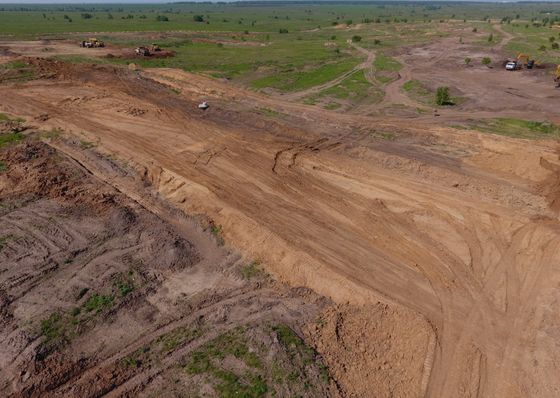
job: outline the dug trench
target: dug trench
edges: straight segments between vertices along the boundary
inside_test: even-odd
[[[160,254],[142,264],[165,274],[144,282],[151,290],[142,297],[140,287],[122,298],[114,279],[125,273],[122,260],[108,261],[116,272],[101,272],[107,283],[95,285],[76,303],[49,301],[45,315],[56,314],[53,324],[88,321],[98,305],[111,317],[91,317],[99,322],[86,340],[80,333],[62,348],[78,364],[80,348],[100,343],[82,356],[84,365],[69,369],[59,392],[93,378],[123,356],[136,372],[111,383],[111,394],[148,393],[154,389],[208,380],[195,372],[203,368],[219,389],[232,378],[221,380],[216,363],[227,364],[229,373],[252,359],[215,353],[215,347],[232,336],[187,337],[177,352],[164,358],[141,356],[158,350],[150,342],[171,330],[157,327],[159,318],[191,326],[210,321],[211,331],[232,333],[204,310],[209,300],[228,320],[235,312],[225,305],[237,292],[273,292],[279,308],[260,298],[254,306],[254,321],[266,328],[254,330],[244,304],[238,304],[239,318],[232,324],[250,328],[246,340],[266,343],[262,330],[281,345],[284,323],[313,349],[312,367],[300,378],[320,376],[323,363],[332,381],[315,394],[354,396],[551,396],[559,387],[554,380],[558,319],[551,310],[558,299],[558,226],[556,205],[558,154],[550,140],[523,140],[434,125],[433,121],[413,123],[391,118],[336,114],[259,95],[177,70],[168,85],[150,78],[158,73],[85,65],[33,60],[43,78],[1,85],[0,111],[23,117],[47,133],[48,144],[91,178],[114,190],[183,237],[187,244],[175,252],[193,251],[192,264],[179,271],[158,268]],[[20,369],[27,354],[42,352],[46,337],[26,331],[30,336],[10,358],[5,388],[23,388],[23,380],[41,380]],[[256,261],[279,281],[260,281],[258,289],[234,272],[239,263]],[[267,366],[236,380],[262,391],[261,381],[282,396],[284,383],[273,383]],[[4,300],[23,331],[36,316],[17,309],[10,290]],[[120,337],[129,322],[141,323],[139,302],[154,310],[153,319],[133,328],[135,335]],[[135,293],[140,297],[125,321],[119,314]],[[209,229],[205,234],[179,217],[181,213],[193,218]],[[202,98],[213,98],[208,112],[199,112],[195,105]],[[262,116],[254,109],[271,107],[279,116]],[[169,242],[154,238],[167,254]],[[202,270],[213,272],[199,279],[191,276]],[[271,323],[257,321],[262,314],[270,314]],[[72,307],[79,308],[78,321],[72,321]],[[134,247],[133,254],[158,252]],[[19,301],[25,309],[38,300]],[[27,274],[16,280],[32,284]],[[234,260],[237,249],[246,260]],[[126,172],[120,171],[122,162],[129,164]],[[213,349],[199,353],[209,343]],[[290,340],[289,347],[301,346]]]

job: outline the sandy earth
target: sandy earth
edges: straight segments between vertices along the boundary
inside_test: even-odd
[[[559,97],[548,77],[503,71],[449,66],[450,57],[461,63],[464,55],[442,50],[450,48],[437,43],[409,49],[400,57],[417,77],[455,85],[469,100],[456,111],[445,111],[440,119],[421,114],[413,123],[400,117],[339,114],[266,96],[181,71],[161,69],[137,72],[118,68],[53,64],[39,61],[42,70],[51,70],[50,78],[0,87],[0,111],[22,116],[43,130],[58,128],[96,144],[98,149],[128,162],[160,195],[187,214],[205,214],[222,227],[225,240],[249,258],[261,259],[267,270],[292,286],[305,286],[341,305],[314,310],[322,320],[307,325],[306,334],[324,358],[344,396],[523,397],[558,396],[560,384],[556,379],[560,323],[554,308],[559,298],[560,274],[557,269],[560,240],[557,212],[560,163],[555,141],[529,141],[441,127],[434,121],[517,115],[554,120],[558,115],[552,100]],[[127,196],[139,197],[130,187],[112,178],[111,183]],[[205,113],[195,107],[202,98],[211,100],[211,108]],[[279,112],[278,118],[261,115],[261,107]],[[505,101],[499,99],[508,91],[525,93]],[[80,152],[59,148],[77,158]],[[441,65],[438,74],[426,68]],[[93,166],[84,166],[102,177]],[[458,44],[442,39],[450,47]]]

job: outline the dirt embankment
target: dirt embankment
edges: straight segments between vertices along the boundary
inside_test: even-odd
[[[335,337],[320,335],[331,326],[321,322],[322,313],[352,322],[356,316],[348,309],[334,309],[328,300],[306,289],[294,289],[273,281],[259,263],[243,259],[235,252],[223,246],[220,228],[204,216],[187,217],[156,197],[139,177],[125,166],[95,152],[91,142],[61,139],[56,132],[34,132],[21,127],[20,121],[3,122],[0,137],[18,137],[14,144],[0,150],[0,393],[6,397],[95,396],[107,394],[111,396],[188,396],[201,394],[210,396],[249,393],[253,396],[357,396],[353,380],[343,374],[334,373],[324,364],[339,357],[332,346],[327,361],[312,347],[324,344]],[[356,327],[344,329],[344,336],[365,345],[368,340]],[[348,370],[358,367],[363,353],[351,353],[352,347],[343,347],[357,362],[344,367]],[[370,319],[379,328],[393,328],[392,323]],[[388,341],[384,346],[389,349],[399,344]],[[302,331],[314,325],[312,334]],[[37,141],[41,136],[51,144]],[[368,313],[359,312],[362,321]]]
[[[206,214],[214,220],[214,231],[251,258],[262,260],[267,270],[296,286],[306,286],[341,303],[363,304],[364,312],[341,308],[342,317],[316,306],[312,318],[324,311],[324,330],[312,330],[315,342],[343,392],[356,396],[364,395],[367,386],[400,396],[486,396],[553,396],[558,386],[554,379],[558,317],[550,310],[558,300],[559,275],[556,271],[560,244],[557,215],[542,191],[552,173],[539,159],[556,162],[556,147],[549,141],[529,141],[436,126],[426,118],[414,123],[397,119],[338,114],[261,96],[180,71],[173,73],[173,84],[161,84],[141,73],[110,67],[52,65],[54,77],[1,88],[0,109],[27,117],[46,129],[59,127],[130,163],[159,193],[187,214]],[[111,174],[107,181],[148,209],[155,205],[134,191],[127,180]],[[73,150],[74,156],[99,178],[106,173]],[[190,285],[175,278],[165,292],[178,292]],[[209,111],[198,111],[196,104],[208,95],[212,99]],[[192,244],[202,254],[201,244]],[[364,375],[361,385],[355,375]],[[66,72],[57,76],[57,67]]]

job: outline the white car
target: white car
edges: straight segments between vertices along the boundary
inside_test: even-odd
[[[508,62],[505,67],[506,70],[516,70],[517,68],[517,63],[515,62]]]
[[[198,106],[199,109],[203,109],[204,110],[210,107],[209,106],[209,105],[207,101],[203,101],[205,102],[200,103]]]

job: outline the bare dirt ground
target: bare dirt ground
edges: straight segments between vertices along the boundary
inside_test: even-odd
[[[26,41],[19,40],[13,41],[2,41],[0,44],[0,50],[3,48],[10,50],[11,54],[32,57],[42,57],[60,55],[80,55],[96,57],[103,57],[109,54],[120,55],[122,50],[120,47],[108,45],[100,48],[83,48],[79,46],[79,40],[54,40],[44,39],[46,40]]]
[[[558,95],[546,78],[522,73],[514,75],[481,67],[463,68],[448,62],[450,56],[460,63],[465,56],[442,50],[460,45],[443,38],[442,43],[410,48],[401,60],[415,59],[413,74],[429,81],[452,81],[469,100],[447,116],[420,115],[412,123],[399,117],[339,114],[262,95],[181,71],[160,69],[138,72],[106,66],[75,66],[36,60],[41,70],[50,71],[48,78],[0,87],[0,111],[24,117],[43,131],[57,128],[96,146],[97,150],[125,161],[165,199],[187,214],[203,214],[215,221],[228,245],[238,248],[247,258],[260,259],[270,273],[293,286],[304,286],[335,301],[339,306],[320,305],[322,299],[307,300],[296,294],[291,308],[307,315],[292,318],[322,357],[343,396],[538,397],[558,395],[557,368],[559,319],[554,311],[559,295],[558,173],[560,169],[557,144],[551,141],[530,141],[437,126],[436,120],[465,120],[470,117],[527,116],[559,117],[550,100]],[[123,178],[117,178],[87,159],[81,148],[51,144],[81,163],[83,167],[160,217],[164,212],[153,206]],[[506,90],[527,91],[525,100],[498,101]],[[173,277],[164,294],[173,294],[192,285]],[[152,387],[169,386],[175,374],[165,372]],[[134,390],[138,379],[130,378],[114,395]],[[211,100],[211,108],[204,113],[195,106],[202,98]],[[240,282],[226,273],[223,282],[228,287]],[[278,116],[263,116],[258,110],[264,108],[275,110]],[[177,307],[159,306],[161,312],[168,315]],[[11,379],[21,370],[12,364]],[[499,93],[485,92],[492,83]],[[528,90],[531,81],[542,90]],[[425,69],[430,64],[438,73]]]

